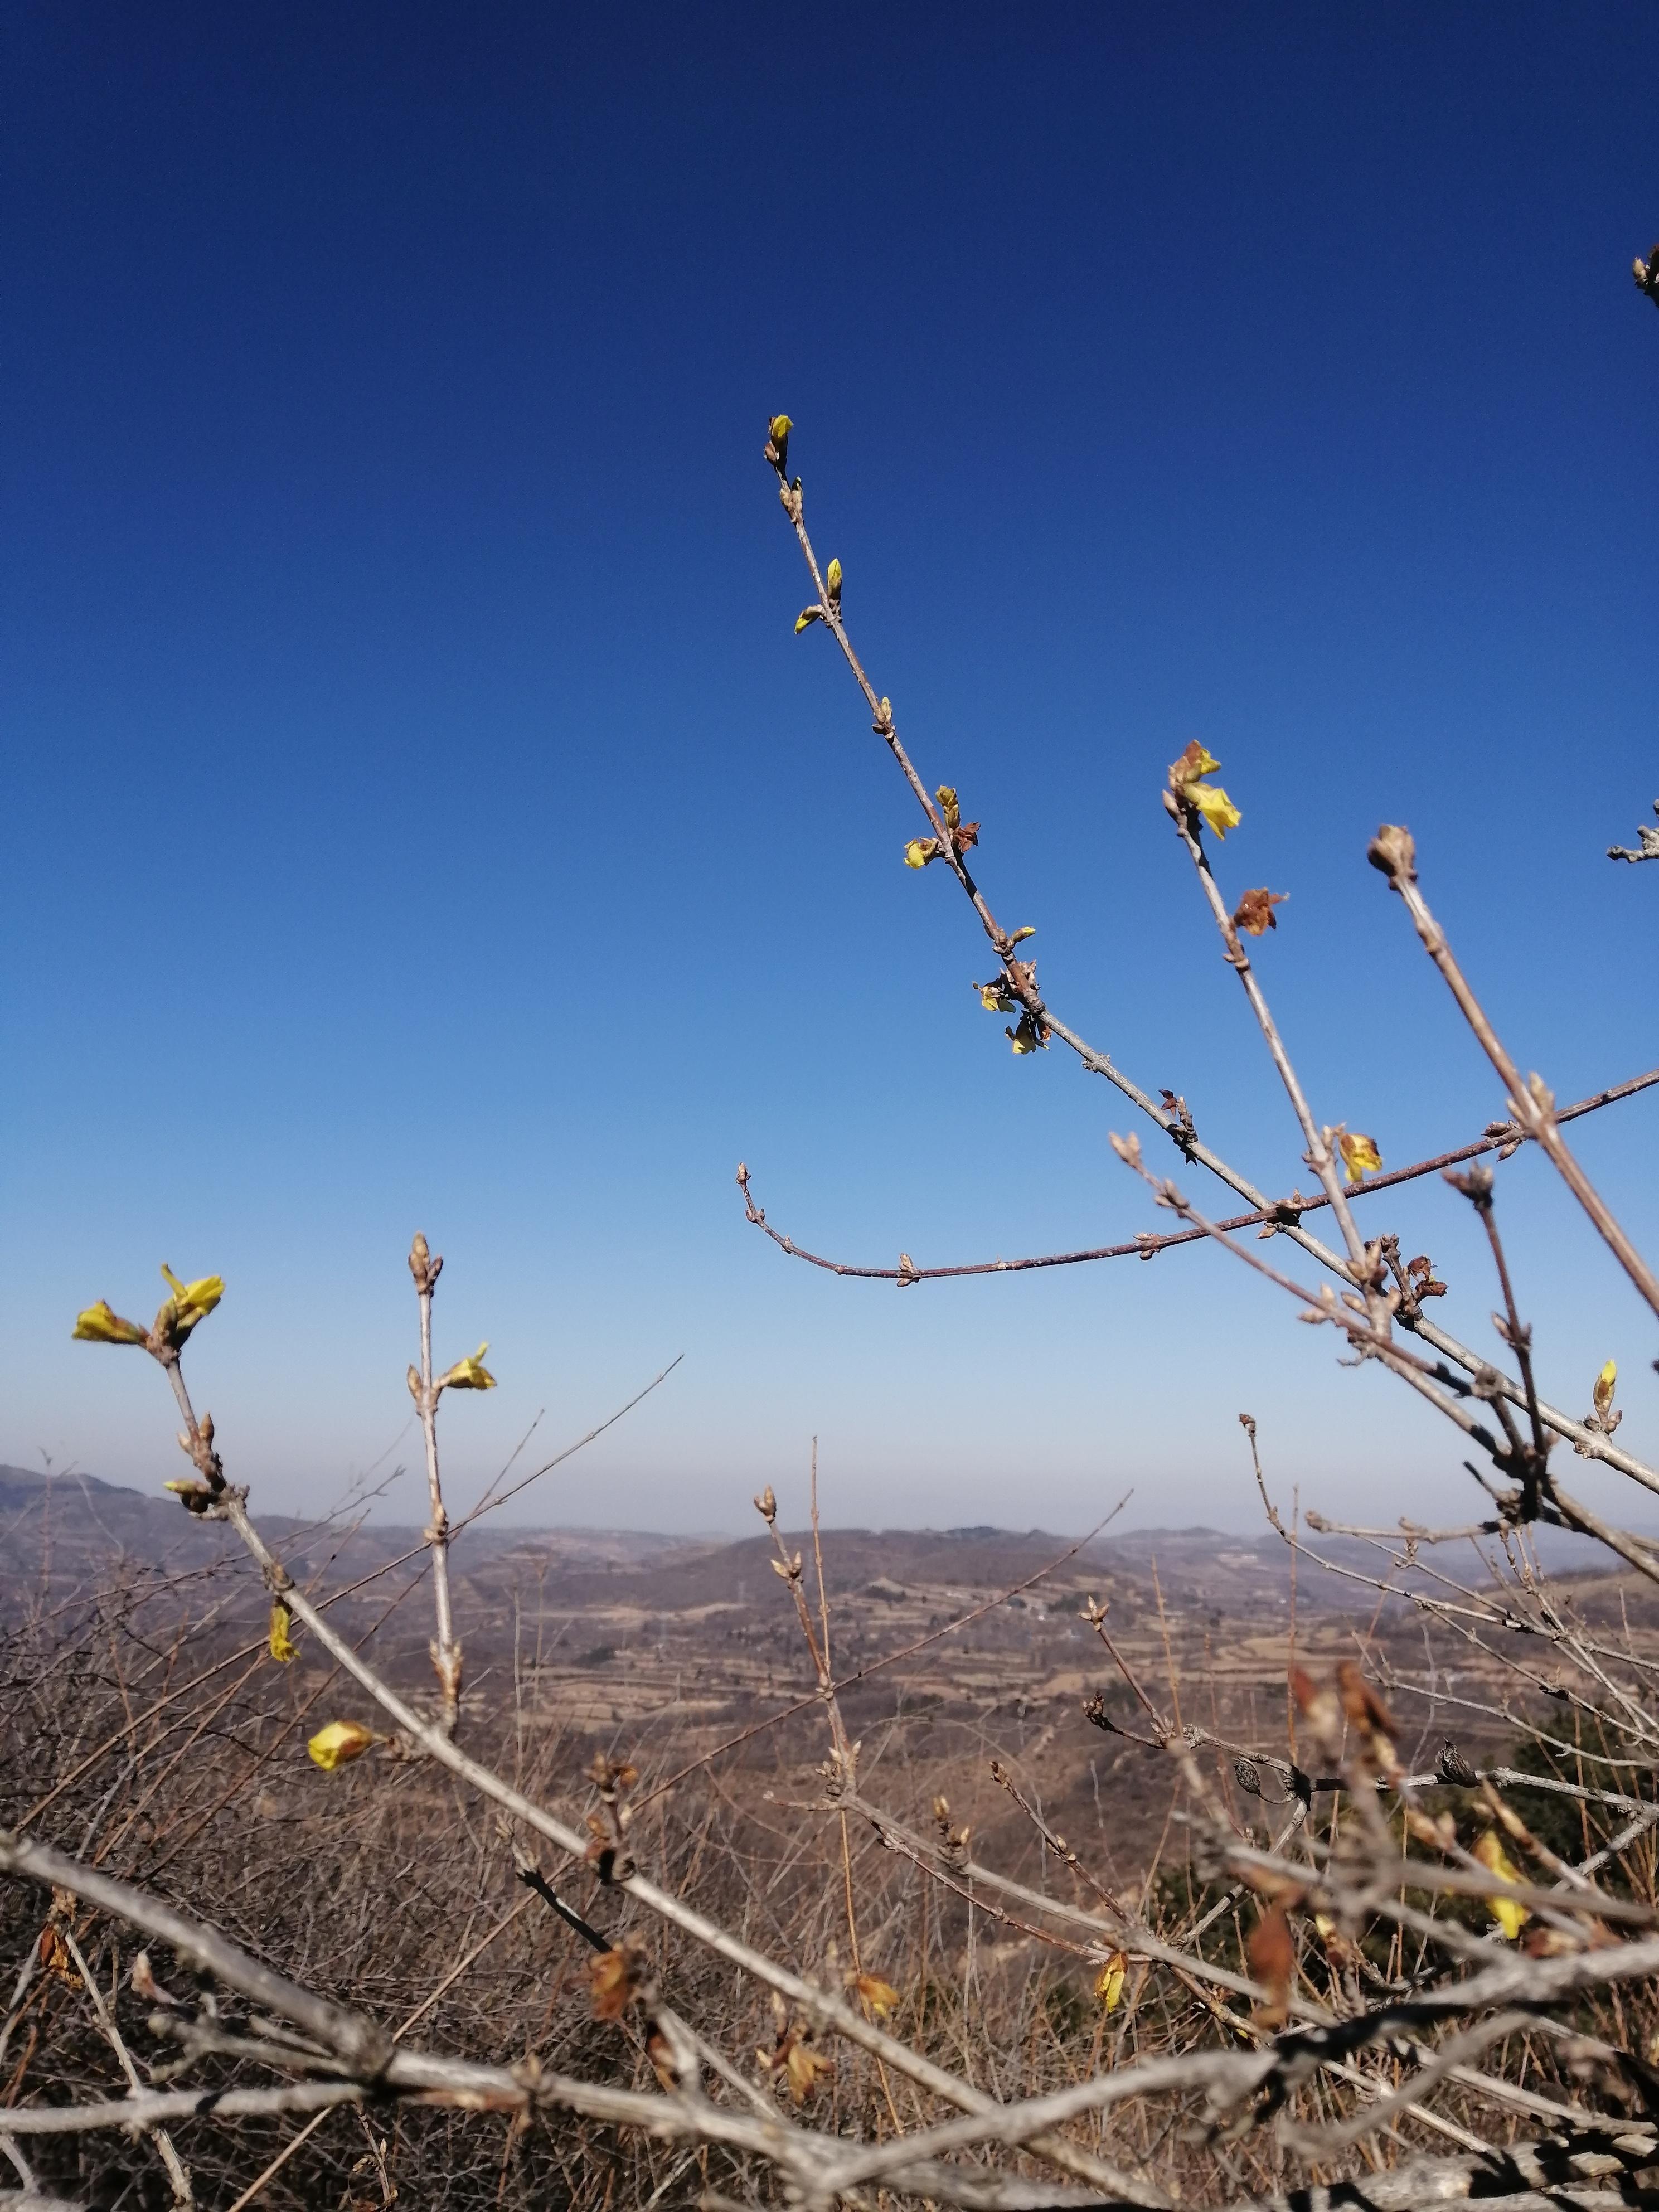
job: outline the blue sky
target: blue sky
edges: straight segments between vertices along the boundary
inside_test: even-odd
[[[998,913],[1030,923],[1052,1004],[1146,1084],[1183,1091],[1206,1137],[1273,1190],[1303,1177],[1295,1131],[1158,803],[1164,763],[1198,736],[1245,816],[1218,860],[1222,884],[1291,893],[1259,966],[1321,1116],[1374,1131],[1390,1164],[1474,1135],[1502,1098],[1363,850],[1381,818],[1413,827],[1431,897],[1519,1058],[1572,1097],[1652,1062],[1656,871],[1610,866],[1659,791],[1651,653],[1658,320],[1626,273],[1659,228],[1652,105],[1659,20],[1636,7],[707,9],[421,6],[13,6],[5,75],[3,1030],[0,1452],[149,1485],[178,1470],[166,1389],[142,1357],[70,1344],[80,1304],[149,1312],[161,1259],[230,1285],[191,1359],[232,1468],[270,1510],[319,1508],[402,1440],[415,1310],[403,1258],[417,1224],[445,1254],[440,1350],[490,1340],[499,1391],[446,1408],[452,1480],[465,1504],[544,1407],[536,1446],[578,1435],[682,1351],[672,1381],[526,1504],[530,1519],[679,1528],[740,1528],[761,1481],[796,1496],[816,1431],[832,1519],[1080,1528],[1133,1486],[1129,1522],[1251,1522],[1236,1412],[1250,1407],[1280,1483],[1336,1511],[1462,1510],[1456,1443],[1214,1251],[896,1293],[792,1265],[744,1224],[732,1174],[741,1157],[779,1225],[839,1257],[927,1264],[1125,1237],[1149,1211],[1105,1143],[1131,1110],[1060,1052],[1018,1061],[969,990],[987,955],[951,884],[899,864],[916,817],[825,635],[793,636],[805,576],[759,452],[768,413],[787,408],[813,534],[846,564],[848,621],[927,778],[959,786]],[[1577,1410],[1612,1352],[1637,1443],[1657,1442],[1650,1323],[1537,1160],[1504,1170],[1505,1216],[1548,1387]],[[1481,1336],[1494,1293],[1456,1200],[1430,1185],[1370,1212],[1441,1264],[1449,1323]],[[1583,1127],[1583,1153],[1636,1231],[1657,1243],[1652,1094]],[[382,1510],[415,1517],[413,1476]]]

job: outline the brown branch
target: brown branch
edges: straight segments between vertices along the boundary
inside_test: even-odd
[[[1425,949],[1449,987],[1460,1010],[1505,1088],[1510,1115],[1540,1145],[1644,1299],[1659,1315],[1659,1279],[1638,1251],[1561,1137],[1553,1098],[1537,1075],[1523,1079],[1455,960],[1445,935],[1419,889],[1413,842],[1405,829],[1385,824],[1369,848],[1369,856],[1403,900]]]
[[[848,1278],[910,1282],[1019,1272],[1129,1257],[1149,1258],[1165,1249],[1202,1242],[1206,1232],[1193,1230],[1158,1234],[1145,1231],[1130,1241],[1103,1247],[937,1267],[885,1267],[843,1262],[817,1255],[775,1229],[752,1199],[747,1167],[740,1164],[736,1179],[744,1195],[747,1218],[790,1256]],[[1473,1143],[1356,1182],[1344,1194],[1349,1201],[1428,1176],[1493,1152],[1505,1152],[1528,1139],[1514,1122],[1497,1122]],[[1330,1205],[1323,1192],[1310,1197],[1280,1200],[1220,1221],[1217,1225],[1228,1232],[1265,1225],[1279,1226]],[[1659,1067],[1557,1110],[1556,1120],[1564,1122],[1592,1112],[1659,1083]]]

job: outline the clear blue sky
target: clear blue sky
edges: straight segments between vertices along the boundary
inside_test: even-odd
[[[1521,1058],[1571,1097],[1653,1062],[1656,870],[1610,866],[1655,797],[1658,319],[1626,272],[1659,230],[1659,15],[1638,7],[573,9],[180,5],[9,7],[5,72],[3,1054],[0,1449],[149,1485],[180,1468],[162,1379],[141,1357],[69,1342],[82,1304],[149,1313],[161,1260],[230,1285],[191,1359],[234,1471],[270,1510],[319,1506],[399,1437],[415,1311],[403,1255],[417,1224],[445,1254],[440,1351],[489,1340],[501,1389],[446,1410],[461,1502],[545,1407],[538,1445],[577,1435],[683,1350],[672,1382],[532,1503],[534,1518],[667,1528],[741,1527],[758,1483],[798,1484],[817,1431],[832,1519],[1083,1526],[1133,1483],[1134,1522],[1251,1520],[1236,1411],[1253,1409],[1279,1480],[1334,1509],[1461,1510],[1457,1449],[1216,1253],[896,1293],[792,1265],[744,1225],[732,1176],[743,1157],[774,1219],[820,1251],[926,1264],[1123,1237],[1149,1213],[1104,1139],[1131,1111],[1060,1052],[1019,1061],[967,988],[987,956],[950,882],[899,864],[917,818],[824,634],[792,635],[805,578],[760,453],[767,414],[787,407],[819,548],[845,561],[848,622],[927,779],[960,786],[997,910],[1030,923],[1051,1001],[1145,1082],[1184,1091],[1205,1133],[1272,1189],[1303,1178],[1295,1133],[1158,802],[1164,763],[1200,736],[1244,813],[1220,878],[1291,894],[1260,964],[1321,1115],[1375,1132],[1391,1164],[1475,1133],[1502,1100],[1363,849],[1380,818],[1417,831],[1429,890]],[[1656,1441],[1651,1328],[1534,1160],[1506,1171],[1507,1214],[1547,1383],[1578,1411],[1601,1358],[1620,1358],[1632,1438]],[[1494,1295],[1453,1200],[1431,1188],[1374,1210],[1452,1279],[1447,1319],[1480,1334]],[[1583,1153],[1636,1228],[1659,1244],[1651,1097],[1585,1127]]]

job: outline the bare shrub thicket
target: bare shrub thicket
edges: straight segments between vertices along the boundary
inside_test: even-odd
[[[434,1694],[381,1659],[385,1638],[313,1575],[299,1581],[263,1535],[185,1381],[185,1352],[223,1285],[178,1280],[150,1324],[88,1307],[76,1333],[147,1352],[167,1376],[183,1422],[183,1509],[235,1540],[231,1555],[182,1579],[134,1575],[88,1607],[27,1607],[5,1638],[0,2139],[18,2204],[263,2205],[1371,2205],[1607,2206],[1659,2201],[1659,1896],[1656,1893],[1659,1541],[1581,1497],[1573,1464],[1655,1492],[1659,1474],[1622,1449],[1612,1362],[1575,1414],[1552,1402],[1504,1242],[1504,1160],[1535,1146],[1592,1222],[1612,1265],[1659,1314],[1659,1281],[1571,1149],[1570,1123],[1659,1079],[1654,1070],[1568,1108],[1510,1056],[1434,915],[1410,833],[1384,825],[1368,854],[1496,1075],[1499,1119],[1441,1158],[1387,1170],[1368,1135],[1324,1121],[1305,1095],[1255,966],[1281,894],[1224,877],[1240,813],[1197,743],[1169,768],[1161,817],[1249,1001],[1297,1132],[1289,1195],[1261,1189],[1223,1157],[1178,1094],[1146,1090],[1061,1019],[970,866],[978,836],[953,787],[923,780],[848,635],[840,561],[819,566],[781,416],[765,450],[813,586],[797,629],[833,636],[926,820],[903,859],[956,879],[992,952],[981,996],[1021,1057],[1063,1045],[1173,1148],[1178,1177],[1150,1163],[1133,1127],[1111,1141],[1165,1222],[1119,1247],[953,1269],[867,1268],[806,1252],[769,1222],[739,1169],[747,1215],[793,1258],[913,1289],[933,1274],[1084,1263],[1210,1241],[1348,1361],[1376,1364],[1449,1424],[1476,1486],[1456,1526],[1351,1528],[1282,1517],[1249,1414],[1237,1443],[1269,1522],[1301,1565],[1346,1578],[1376,1625],[1405,1592],[1428,1638],[1423,1668],[1406,1668],[1359,1622],[1355,1659],[1290,1670],[1283,1731],[1240,1740],[1126,1651],[1107,1589],[1085,1607],[1104,1686],[1074,1718],[1080,1759],[1095,1728],[1166,1778],[1176,1850],[1158,1879],[1127,1887],[1051,1825],[1013,1759],[939,1790],[901,1758],[875,1766],[849,1717],[817,1534],[786,1538],[770,1489],[757,1498],[822,1739],[819,1762],[792,1794],[729,1790],[714,1758],[677,1771],[672,1745],[560,1731],[512,1689],[471,1697],[438,1446],[445,1397],[491,1385],[483,1350],[439,1371],[432,1351],[440,1258],[415,1239],[421,1357],[409,1380],[423,1432],[432,1515],[418,1574],[386,1585],[386,1610],[432,1602]],[[1383,1226],[1389,1189],[1429,1173],[1480,1224],[1492,1286],[1462,1297],[1480,1344],[1461,1340],[1445,1286]],[[1619,1578],[1594,1606],[1546,1560],[1558,1530],[1601,1549]],[[1017,1848],[964,1814],[984,1787],[1022,1824]],[[285,1784],[306,1749],[332,1778],[324,1810]],[[269,1616],[246,1634],[248,1590]]]

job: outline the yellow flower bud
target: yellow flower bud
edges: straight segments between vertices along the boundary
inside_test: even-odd
[[[1103,1964],[1094,1986],[1095,1994],[1107,2012],[1114,2011],[1121,2001],[1127,1974],[1127,1957],[1120,1951],[1113,1954]]]
[[[823,620],[822,607],[814,605],[805,608],[798,617],[794,627],[796,635],[800,635],[813,623]]]
[[[828,566],[825,577],[826,592],[832,606],[838,607],[842,590],[842,568],[839,557],[832,557]]]
[[[279,1598],[273,1601],[270,1610],[268,1640],[268,1648],[272,1659],[281,1663],[291,1663],[298,1655],[291,1638],[292,1615],[286,1603]]]
[[[145,1345],[148,1333],[135,1324],[114,1314],[106,1301],[100,1301],[79,1314],[72,1335],[75,1340],[116,1344]]]
[[[786,414],[780,414],[769,419],[768,428],[769,445],[766,457],[781,471],[787,467],[788,437],[793,426],[791,418]]]
[[[940,848],[937,840],[930,837],[915,839],[907,843],[904,851],[904,860],[907,866],[918,870],[923,868],[939,855]]]
[[[362,1756],[376,1741],[374,1732],[358,1723],[348,1721],[330,1723],[311,1737],[307,1745],[308,1754],[315,1764],[327,1771]]]
[[[1605,1419],[1613,1402],[1617,1376],[1617,1363],[1610,1358],[1597,1374],[1593,1389],[1594,1409],[1598,1417]]]
[[[457,1388],[485,1390],[496,1387],[495,1378],[481,1364],[489,1345],[482,1342],[475,1353],[457,1363],[438,1380],[437,1389]]]

